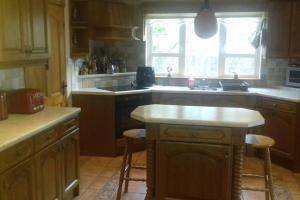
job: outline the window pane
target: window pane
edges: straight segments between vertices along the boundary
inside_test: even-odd
[[[157,74],[162,73],[168,73],[167,68],[170,67],[172,68],[172,73],[179,73],[179,59],[176,57],[153,57],[152,60],[152,66]]]
[[[219,30],[215,36],[209,39],[202,39],[197,36],[194,31],[194,24],[192,20],[191,22],[186,24],[186,43],[185,66],[186,66],[185,73],[186,75],[195,76],[195,75],[200,76],[214,77],[218,76],[219,49]]]
[[[225,60],[225,75],[229,75],[233,73],[234,72],[238,74],[239,75],[255,75],[255,58],[247,58],[231,57],[227,57]]]
[[[179,53],[179,37],[180,23],[181,21],[177,19],[154,19],[150,21],[150,23],[152,34],[152,52],[155,53]]]
[[[230,54],[254,54],[255,52],[255,48],[251,45],[251,41],[254,36],[255,33],[258,25],[259,19],[260,18],[223,18],[222,21],[226,28],[226,36],[225,53]]]

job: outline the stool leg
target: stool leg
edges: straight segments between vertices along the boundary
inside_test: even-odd
[[[126,139],[125,145],[125,149],[123,159],[122,165],[120,173],[119,182],[117,194],[117,196],[116,200],[120,200],[121,198],[122,187],[124,179],[126,164],[127,164],[128,148],[128,140],[126,137],[125,141]]]
[[[129,178],[130,177],[130,173],[132,165],[132,155],[133,151],[132,149],[133,143],[132,145],[132,140],[129,140],[128,143],[129,144],[128,147],[128,168],[126,172],[126,178]],[[126,180],[125,181],[125,187],[124,192],[127,193],[128,189],[129,181],[128,179]]]
[[[275,200],[274,194],[273,181],[272,172],[271,159],[270,154],[270,150],[271,149],[267,148],[265,154],[267,162],[268,180],[268,187],[270,192],[270,196],[271,200]]]
[[[264,176],[265,184],[265,188],[268,188],[269,190],[269,180],[268,173],[269,175],[268,170],[268,163],[267,165],[268,161],[266,152],[264,152],[265,156],[264,154]],[[265,194],[265,199],[268,200],[269,200],[270,196],[270,192],[268,191],[266,191]]]

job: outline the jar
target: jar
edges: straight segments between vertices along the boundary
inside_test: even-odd
[[[2,92],[0,92],[0,120],[4,120],[8,118],[8,114],[7,105],[6,93]]]

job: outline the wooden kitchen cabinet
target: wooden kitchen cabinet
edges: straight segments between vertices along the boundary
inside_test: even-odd
[[[36,200],[36,192],[35,169],[33,160],[28,160],[24,162],[11,169],[4,174],[0,176],[0,199],[3,200]]]
[[[290,49],[290,54],[291,58],[300,58],[300,20],[300,2],[298,1],[294,1],[293,4],[291,29]]]
[[[267,57],[272,58],[288,58],[289,56],[290,31],[291,13],[292,9],[292,5],[290,1],[272,1],[269,3],[268,26],[267,49]]]
[[[297,160],[295,154],[297,146],[296,140],[297,132],[297,104],[289,102],[281,101],[268,98],[260,98],[258,101],[258,106],[257,110],[262,114],[265,119],[265,125],[262,130],[261,133],[270,137],[275,140],[275,145],[271,149],[271,153],[273,161],[287,167],[291,169],[295,169],[296,164]]]
[[[299,42],[300,36],[299,38],[300,32],[300,3],[295,0],[289,0],[285,1],[281,0],[274,0],[269,3],[268,27],[267,44],[267,58],[300,58],[300,47]]]
[[[39,190],[38,191],[38,199],[43,200],[47,200],[62,199],[60,190],[61,186],[61,169],[60,158],[61,146],[57,144],[54,144],[46,149],[39,153],[36,159],[37,169],[37,177]]]
[[[78,166],[79,148],[79,140],[78,117],[67,120],[59,124],[55,125],[47,130],[39,133],[26,141],[16,145],[3,152],[0,153],[0,161],[11,162],[0,168],[0,200],[70,200],[79,195],[79,170]],[[18,160],[13,158],[17,156]]]
[[[226,200],[231,200],[231,181],[230,183],[232,172],[231,164],[232,156],[232,150],[231,146],[219,145],[202,144],[178,142],[159,142],[158,147],[160,153],[158,155],[157,178],[158,176],[157,185],[157,194],[160,195],[156,198],[160,200],[175,199],[201,199],[215,200],[219,199]]]
[[[223,95],[211,94],[213,95],[207,94],[184,94],[184,95],[180,93],[153,93],[152,97],[154,103],[162,104],[181,105],[207,106],[228,107],[254,108],[256,104],[256,97],[251,95],[247,96],[243,95]]]
[[[46,17],[46,13],[45,0],[27,0],[23,1],[17,0],[0,0],[0,7],[1,10],[0,15],[0,22],[2,30],[0,34],[0,63],[8,63],[25,61],[42,60],[47,60],[48,54],[47,36]]]
[[[151,93],[143,93],[139,94],[117,95],[102,95],[72,94],[72,100],[73,106],[81,108],[80,123],[81,132],[80,137],[80,155],[97,156],[115,156],[123,154],[124,146],[125,148],[125,141],[122,134],[126,130],[138,128],[145,128],[144,124],[135,120],[130,117],[130,113],[138,106],[151,104]],[[134,150],[140,150],[145,149],[145,144],[140,142],[134,144]]]
[[[79,131],[80,130],[76,129],[75,130],[64,138],[63,137],[62,144],[62,176],[63,200],[64,199],[70,199],[70,200],[75,196],[79,195],[79,187],[78,189],[79,181],[79,170],[78,166],[79,166],[78,160],[79,156]]]
[[[91,0],[89,10],[90,14],[91,26],[91,38],[98,40],[138,40],[137,31],[142,24],[142,21],[139,12],[138,5],[134,4],[130,4],[125,2],[119,1],[103,1]]]

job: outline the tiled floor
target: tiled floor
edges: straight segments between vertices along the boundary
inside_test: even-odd
[[[97,157],[80,157],[80,197],[77,197],[76,200],[97,200],[96,196],[101,188],[119,171],[122,161],[122,157],[113,158]],[[293,174],[291,171],[282,168],[275,165],[273,165],[273,171],[274,179],[286,188],[289,192],[293,200],[300,200],[300,175]],[[128,193],[123,195],[122,200],[144,200],[146,188],[145,183],[137,182],[131,182],[130,184]],[[255,158],[251,158],[245,160],[245,170],[247,173],[260,172],[261,161]],[[264,193],[258,192],[250,192],[246,191],[248,192],[243,192],[243,200],[264,200]],[[141,152],[134,154],[133,159],[136,164],[145,164],[145,152]],[[248,186],[258,186],[263,184],[261,180],[246,179],[242,182]],[[132,175],[139,177],[145,177],[145,171],[140,171],[136,170],[138,171],[133,171]],[[276,200],[288,200],[279,196],[278,196]]]

